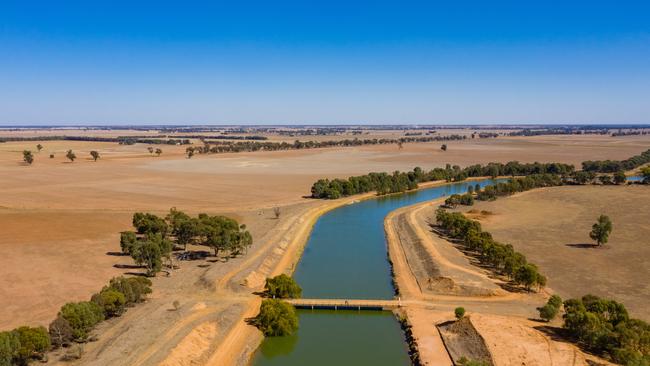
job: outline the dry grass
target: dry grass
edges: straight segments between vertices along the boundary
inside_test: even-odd
[[[650,300],[650,264],[650,188],[642,186],[568,186],[536,190],[491,202],[479,202],[474,209],[494,211],[495,215],[481,221],[484,229],[491,232],[496,240],[510,243],[540,267],[549,278],[548,286],[565,298],[580,296],[590,293],[615,299],[624,303],[634,316],[650,321],[650,309],[647,305]],[[600,213],[610,216],[613,222],[613,230],[608,244],[601,248],[594,247],[588,233]]]
[[[448,142],[448,152],[439,151],[440,143],[406,144],[400,151],[396,145],[196,156],[192,159],[185,158],[183,146],[160,146],[164,151],[161,157],[150,156],[144,144],[128,146],[109,143],[63,141],[45,141],[43,152],[36,153],[36,142],[20,142],[0,143],[0,249],[5,260],[0,273],[0,306],[6,310],[0,316],[0,329],[27,322],[45,324],[65,301],[87,298],[117,272],[112,266],[118,258],[104,254],[119,249],[118,232],[129,228],[132,212],[143,210],[163,213],[173,206],[189,212],[229,213],[238,212],[244,214],[249,225],[256,220],[267,220],[266,215],[258,217],[257,212],[263,209],[269,212],[272,207],[304,202],[313,181],[322,177],[344,177],[376,171],[406,170],[418,166],[428,169],[448,163],[464,165],[494,161],[558,161],[576,164],[585,159],[623,159],[647,149],[650,136],[615,138],[600,136],[546,136],[530,138],[504,138]],[[127,135],[125,131],[74,131],[67,134],[110,135]],[[23,149],[35,151],[35,163],[30,167],[21,162]],[[78,158],[74,163],[67,162],[64,156],[67,149],[74,150]],[[88,153],[96,149],[102,156],[98,162],[93,162]],[[446,134],[460,131],[441,131]]]

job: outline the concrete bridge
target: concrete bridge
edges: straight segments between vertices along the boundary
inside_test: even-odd
[[[371,299],[301,299],[285,299],[285,301],[298,309],[313,309],[348,310],[391,310],[401,307],[401,300]]]

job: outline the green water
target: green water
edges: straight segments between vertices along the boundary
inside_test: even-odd
[[[294,277],[303,289],[303,298],[381,299],[393,297],[395,291],[392,285],[386,247],[383,222],[386,215],[395,209],[453,194],[466,192],[468,186],[478,184],[474,181],[450,184],[409,193],[367,200],[338,208],[325,214],[316,222]],[[408,351],[398,322],[390,312],[299,311],[300,325],[299,331],[291,337],[267,337],[253,358],[254,366],[282,365],[410,365]],[[487,180],[478,183],[484,186],[495,182]]]
[[[400,327],[392,313],[383,311],[358,311],[298,310],[300,325],[298,332],[292,336],[266,338],[254,358],[253,365],[285,366],[302,365],[318,366],[343,365],[373,365],[382,366],[406,365],[410,363]]]

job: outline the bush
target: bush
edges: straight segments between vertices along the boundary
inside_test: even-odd
[[[53,346],[57,348],[69,345],[73,341],[74,337],[73,330],[69,323],[64,317],[58,316],[49,326],[49,333],[51,342]]]
[[[469,359],[464,356],[462,356],[459,360],[458,358],[457,364],[460,366],[489,366],[490,364],[484,361],[477,360],[473,360]]]
[[[0,333],[0,366],[10,366],[14,365],[14,361],[18,356],[18,351],[20,347],[20,341],[19,337],[17,333],[13,331],[5,331]]]
[[[99,293],[92,296],[91,301],[97,304],[103,309],[105,317],[109,318],[121,315],[124,310],[126,301],[125,299],[125,295],[117,290],[110,288],[105,288]]]
[[[296,283],[294,279],[284,274],[282,274],[275,277],[266,279],[265,290],[268,296],[276,298],[299,298],[302,294],[302,290],[298,284]]]
[[[266,336],[283,336],[293,334],[298,328],[298,318],[293,307],[281,300],[273,299],[264,299],[260,308],[260,312],[253,322],[264,334]]]
[[[465,309],[462,307],[457,307],[454,311],[455,317],[460,320],[461,319],[464,317],[465,313]]]
[[[547,303],[542,307],[538,309],[540,318],[548,322],[549,321],[556,317],[559,311],[559,308]]]
[[[146,295],[152,293],[151,287],[152,283],[149,279],[142,277],[130,277],[128,278],[122,276],[111,279],[108,286],[103,289],[113,289],[123,294],[125,298],[125,305],[131,305],[143,301]]]
[[[88,335],[88,333],[93,327],[104,319],[104,310],[100,306],[93,302],[80,302],[76,303],[69,303],[64,305],[58,315],[67,320],[72,328],[74,341],[85,341]]]
[[[14,330],[18,337],[20,347],[18,348],[17,355],[18,364],[22,364],[24,365],[28,364],[31,359],[41,359],[46,351],[50,349],[50,340],[48,332],[44,327],[33,327],[23,326]]]

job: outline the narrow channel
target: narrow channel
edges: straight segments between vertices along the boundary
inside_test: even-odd
[[[494,184],[493,180],[453,183],[407,193],[366,200],[338,208],[325,214],[316,222],[302,257],[293,276],[303,289],[303,298],[377,299],[393,298],[395,291],[392,283],[384,233],[384,219],[387,214],[398,208],[446,196],[465,193],[469,186]],[[399,324],[391,312],[383,311],[352,311],[298,310],[300,325],[298,332],[290,337],[266,337],[254,356],[252,364],[256,366],[329,365],[383,365],[390,366],[410,364],[407,347]]]

